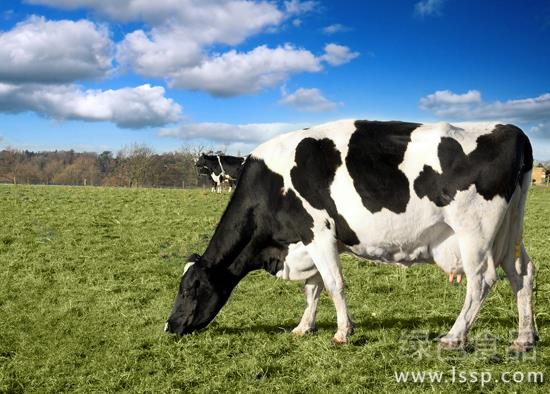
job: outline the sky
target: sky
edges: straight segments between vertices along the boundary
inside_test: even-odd
[[[421,122],[494,120],[518,125],[529,135],[537,160],[550,160],[550,2],[541,0],[505,1],[490,0],[332,1],[294,0],[282,1],[222,0],[34,0],[0,1],[0,147],[33,150],[117,151],[133,144],[146,144],[161,153],[190,146],[246,154],[260,143],[280,133],[344,118],[415,121]]]

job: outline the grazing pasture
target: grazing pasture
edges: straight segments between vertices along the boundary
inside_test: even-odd
[[[541,341],[535,351],[518,357],[506,353],[517,325],[516,303],[502,271],[498,270],[500,281],[495,285],[471,334],[471,344],[463,351],[440,351],[434,339],[450,328],[463,302],[466,286],[450,285],[442,271],[431,265],[417,265],[407,269],[363,261],[343,255],[343,267],[350,310],[357,328],[348,345],[334,346],[330,340],[336,327],[335,312],[327,295],[322,295],[318,316],[318,334],[299,338],[292,337],[290,331],[298,322],[305,304],[301,283],[280,281],[263,271],[253,272],[239,284],[228,303],[207,330],[179,338],[164,334],[163,327],[175,297],[186,256],[203,251],[228,200],[228,194],[214,194],[201,190],[161,189],[121,189],[113,188],[0,185],[0,392],[167,392],[180,390],[186,392],[422,392],[427,390],[453,392],[549,392],[550,349],[550,189],[532,187],[528,201],[524,238],[527,249],[538,269],[534,303],[536,322]],[[396,382],[395,372],[442,371],[442,383]],[[494,382],[504,373],[524,372],[524,383]],[[544,384],[527,382],[528,371],[544,372]],[[492,382],[480,382],[482,372],[491,373]],[[469,374],[463,383],[458,373]],[[471,374],[479,374],[476,383]]]

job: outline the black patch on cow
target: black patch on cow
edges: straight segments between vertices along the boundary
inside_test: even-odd
[[[264,248],[276,246],[283,249],[291,243],[302,242],[307,245],[313,238],[313,219],[305,209],[301,201],[291,189],[284,193],[284,182],[282,176],[271,171],[261,159],[248,158],[237,182],[237,186],[227,207],[201,260],[210,265],[231,265],[238,261],[239,266],[232,266],[233,272],[237,275],[245,274],[252,269],[262,268],[262,259],[257,257]]]
[[[331,225],[329,221],[328,220],[327,218],[325,221],[325,224],[326,228],[330,230],[331,229]]]
[[[295,159],[296,165],[292,168],[290,173],[293,186],[300,194],[305,199],[316,209],[325,209],[335,222],[336,237],[347,245],[355,245],[359,243],[357,236],[354,231],[350,228],[347,222],[338,212],[335,203],[330,194],[330,186],[334,179],[337,168],[342,164],[340,153],[337,149],[333,141],[327,138],[321,139],[305,138],[296,146]]]
[[[510,125],[496,125],[492,133],[478,137],[476,148],[466,156],[462,147],[455,139],[448,137],[442,138],[438,148],[438,155],[442,172],[438,173],[430,166],[425,165],[419,175],[414,182],[414,189],[419,198],[426,196],[439,207],[445,206],[452,202],[457,191],[467,190],[473,183],[478,193],[488,200],[498,195],[509,201],[517,185],[521,183],[522,176],[532,168],[532,152],[530,144],[524,133],[517,127]]]
[[[409,142],[411,134],[421,124],[392,121],[387,122],[375,121],[362,121],[355,121],[356,130],[352,135],[349,142],[349,148],[346,160],[346,165],[349,173],[353,180],[354,186],[361,199],[363,204],[370,212],[375,213],[384,208],[396,213],[401,213],[405,211],[410,197],[408,180],[404,173],[397,168],[402,162]]]
[[[289,229],[294,229],[295,235],[288,233],[288,230],[280,229],[281,233],[277,233],[277,237],[292,241],[289,243],[294,243],[301,240],[306,245],[312,242],[314,236],[313,231],[313,219],[303,206],[302,202],[297,196],[293,190],[288,190],[285,195],[281,198],[281,209],[276,212],[275,216],[278,222],[284,227],[289,226]]]
[[[282,269],[290,244],[301,242],[308,245],[313,239],[313,219],[304,208],[301,201],[293,191],[284,192],[284,184],[282,176],[271,171],[262,160],[249,157],[245,163],[237,181],[237,186],[203,255],[192,255],[190,259],[196,262],[181,279],[180,288],[167,324],[168,332],[183,334],[203,328],[212,320],[227,301],[232,291],[241,279],[253,270],[263,269],[274,275]]]

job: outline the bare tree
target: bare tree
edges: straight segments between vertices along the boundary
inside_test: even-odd
[[[117,157],[120,163],[118,169],[121,178],[125,180],[126,186],[131,187],[139,187],[148,186],[151,176],[150,165],[153,154],[153,150],[146,145],[134,144],[134,145],[122,148]]]
[[[64,168],[62,172],[58,173],[54,178],[54,183],[72,185],[96,185],[100,183],[100,175],[95,156],[89,155],[82,155],[75,159],[72,164]]]
[[[0,179],[12,182],[13,184],[17,184],[18,180],[19,172],[21,166],[23,162],[22,154],[18,151],[9,147],[1,152],[0,161]]]
[[[66,151],[35,152],[7,149],[0,151],[0,182],[41,184],[94,185],[136,187],[197,187],[200,183],[195,163],[200,154],[206,150],[203,146],[184,146],[177,151],[159,154],[155,153],[151,148],[145,145],[132,145],[124,148],[114,157],[110,151],[106,151],[99,154],[82,152]],[[224,154],[219,150],[216,154]]]

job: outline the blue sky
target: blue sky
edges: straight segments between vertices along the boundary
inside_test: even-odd
[[[36,150],[70,149],[91,151],[116,150],[134,143],[145,143],[159,151],[172,151],[184,146],[200,146],[245,154],[261,142],[279,133],[327,121],[344,118],[391,119],[414,121],[441,121],[498,120],[519,125],[531,138],[537,159],[550,160],[550,3],[546,1],[465,1],[451,0],[381,1],[332,1],[158,0],[150,2],[135,0],[25,0],[0,3],[0,146]]]

